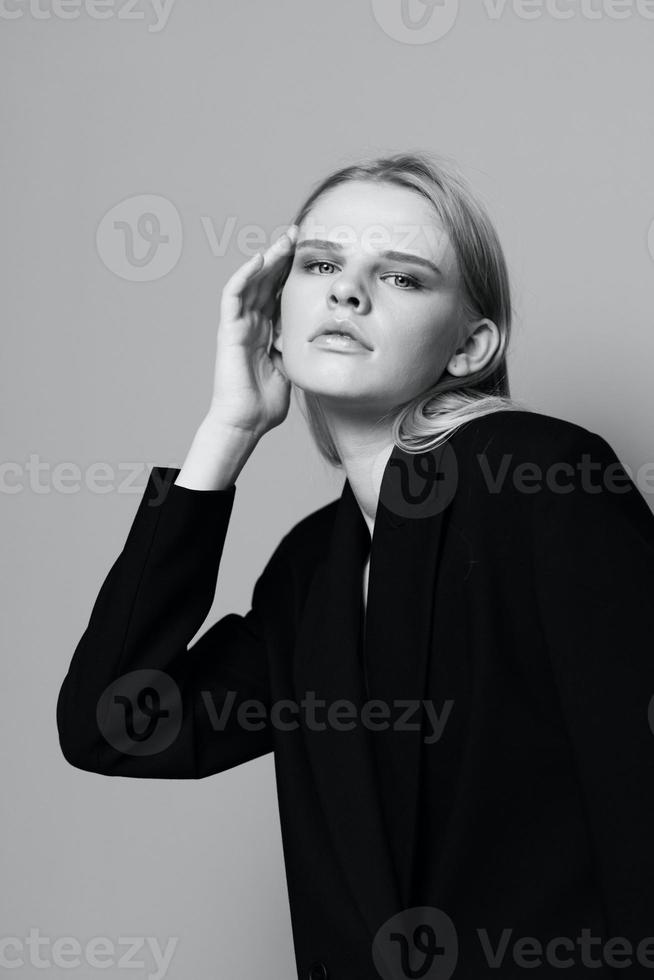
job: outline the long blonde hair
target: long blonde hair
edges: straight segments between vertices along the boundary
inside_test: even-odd
[[[300,225],[320,197],[333,188],[348,181],[368,181],[393,184],[415,190],[432,204],[450,239],[458,261],[462,282],[464,311],[471,318],[490,318],[499,330],[500,342],[492,359],[480,370],[460,378],[444,372],[433,385],[409,401],[396,406],[385,417],[392,417],[392,435],[395,445],[410,453],[426,452],[446,440],[462,424],[490,412],[526,409],[510,396],[506,359],[511,330],[512,310],[507,265],[497,233],[485,209],[455,166],[443,158],[423,153],[398,153],[350,165],[333,172],[317,185],[295,214],[292,223]],[[317,396],[292,385],[319,452],[333,465],[339,467],[342,463]]]

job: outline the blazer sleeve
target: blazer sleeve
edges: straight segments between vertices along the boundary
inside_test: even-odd
[[[534,495],[534,570],[542,624],[586,811],[597,876],[610,937],[625,937],[635,944],[652,934],[654,919],[654,633],[654,515],[608,443],[598,435],[584,431],[573,436],[552,467],[543,491]]]
[[[215,623],[189,648],[211,607],[236,487],[214,491],[194,490],[174,484],[179,468],[153,467],[125,544],[105,578],[58,695],[56,714],[60,745],[65,759],[76,768],[107,775],[152,778],[201,778],[261,756],[273,748],[268,718],[269,694],[267,643],[285,614],[291,570],[287,558],[286,535],[254,585],[251,608],[244,616],[232,612]]]

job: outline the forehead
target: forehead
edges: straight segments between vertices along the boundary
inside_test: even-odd
[[[455,265],[454,252],[448,235],[441,220],[432,204],[417,191],[388,183],[375,183],[367,181],[351,181],[332,188],[317,201],[300,225],[298,239],[315,238],[337,241],[347,248],[372,253],[390,249],[405,251],[430,259],[440,266]]]

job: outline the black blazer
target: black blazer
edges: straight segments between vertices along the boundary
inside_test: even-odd
[[[63,756],[75,767],[104,775],[155,778],[203,778],[273,751],[298,976],[304,980],[361,980],[396,977],[526,977],[560,977],[567,958],[574,977],[592,976],[652,976],[654,923],[654,649],[654,516],[606,440],[578,425],[538,413],[509,410],[467,423],[435,451],[413,455],[394,448],[384,471],[372,542],[367,613],[362,633],[362,571],[371,537],[347,479],[340,497],[299,521],[282,540],[254,586],[250,611],[225,615],[187,649],[211,607],[236,488],[201,492],[173,485],[179,469],[154,467],[124,547],[105,579],[58,696],[57,723]]]

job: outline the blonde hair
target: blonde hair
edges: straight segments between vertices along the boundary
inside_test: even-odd
[[[464,312],[473,319],[489,318],[499,329],[500,342],[492,359],[480,370],[461,378],[445,373],[427,389],[409,401],[396,406],[384,417],[392,417],[392,435],[395,445],[410,453],[426,452],[446,440],[462,424],[492,412],[525,409],[510,396],[506,359],[511,330],[512,311],[508,272],[501,244],[488,214],[456,167],[443,158],[421,153],[398,153],[347,166],[332,173],[317,185],[295,214],[292,223],[300,225],[321,196],[333,188],[348,181],[367,181],[392,184],[417,191],[432,204],[451,241],[461,272]],[[320,454],[334,466],[343,465],[329,430],[319,397],[294,386],[299,403]]]

